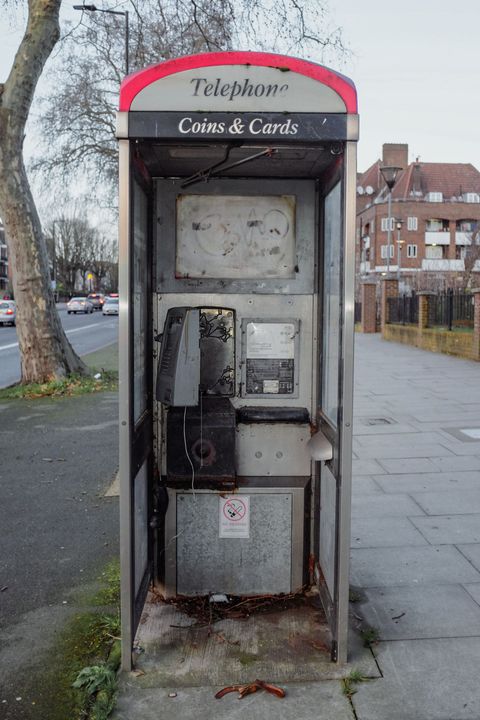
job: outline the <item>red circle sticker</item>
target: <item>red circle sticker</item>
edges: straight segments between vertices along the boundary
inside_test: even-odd
[[[237,498],[229,498],[225,503],[223,507],[223,514],[227,520],[233,522],[237,522],[245,518],[247,510],[245,503],[241,499]]]

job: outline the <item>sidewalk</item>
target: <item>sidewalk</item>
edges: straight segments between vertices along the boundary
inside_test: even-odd
[[[356,334],[356,393],[354,436],[351,585],[360,592],[361,602],[351,606],[378,633],[379,641],[373,648],[382,677],[357,684],[351,702],[343,695],[340,681],[333,680],[287,685],[287,698],[281,701],[264,693],[250,696],[239,702],[231,695],[220,701],[213,699],[214,687],[141,689],[135,676],[123,676],[115,720],[171,720],[224,720],[242,716],[254,720],[355,720],[467,720],[480,719],[480,693],[478,689],[478,659],[480,655],[480,364],[383,341],[378,336]]]

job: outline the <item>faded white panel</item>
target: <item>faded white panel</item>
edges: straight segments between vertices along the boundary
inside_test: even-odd
[[[336,524],[336,479],[325,465],[322,465],[321,476],[320,505],[321,503],[320,518],[320,547],[319,551],[320,561],[320,566],[326,582],[328,590],[332,599],[334,598],[335,576],[336,536],[335,530]]]
[[[274,112],[289,112],[345,113],[346,109],[344,101],[336,91],[316,80],[291,71],[285,73],[283,68],[239,65],[229,65],[191,69],[158,79],[138,92],[133,100],[130,109],[136,111],[181,111]]]
[[[307,443],[310,438],[310,428],[309,424],[299,425],[284,423],[266,424],[254,423],[252,424],[239,424],[237,428],[236,443],[236,459],[237,475],[242,476],[309,476],[311,471],[311,464],[310,455],[307,449]]]
[[[295,276],[295,213],[296,197],[291,195],[269,196],[218,196],[193,194],[177,196],[177,227],[176,276],[194,278],[257,278],[289,278]]]
[[[135,596],[137,595],[148,563],[148,512],[147,489],[148,482],[147,467],[147,461],[145,461],[141,467],[134,480],[134,564]]]
[[[179,493],[176,499],[177,531],[177,593],[191,595],[218,592],[241,595],[271,593],[289,593],[292,589],[291,571],[292,565],[292,493],[281,491],[277,493],[251,493],[250,498],[250,538],[219,538],[218,495],[214,493]]]

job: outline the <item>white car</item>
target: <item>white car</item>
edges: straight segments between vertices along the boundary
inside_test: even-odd
[[[68,314],[82,312],[86,314],[88,313],[92,313],[94,309],[92,303],[87,299],[83,297],[74,297],[68,302],[66,306]]]
[[[119,315],[119,298],[106,297],[103,305],[102,312],[103,315]]]
[[[0,325],[11,324],[9,325],[16,326],[16,305],[14,301],[0,300]]]

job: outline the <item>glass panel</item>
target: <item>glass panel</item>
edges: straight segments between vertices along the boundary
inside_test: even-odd
[[[146,374],[147,364],[147,320],[148,316],[147,307],[147,241],[148,205],[147,197],[138,182],[134,181],[133,214],[132,304],[133,310],[133,408],[134,422],[137,422],[147,407],[147,378]]]
[[[339,182],[325,199],[324,236],[324,279],[323,302],[323,357],[322,380],[322,410],[336,427],[338,421],[339,367],[340,344],[341,334],[340,329],[341,307],[341,254],[342,240],[341,231],[342,227],[341,204],[341,185]]]
[[[321,479],[321,502],[319,556],[320,565],[328,590],[332,599],[334,598],[335,582],[336,535],[336,503],[337,499],[336,490],[336,480],[326,465],[323,465]]]
[[[147,488],[148,477],[147,468],[147,461],[145,461],[141,467],[134,480],[134,588],[135,598],[139,591],[144,574],[147,567],[148,559],[148,511]]]

